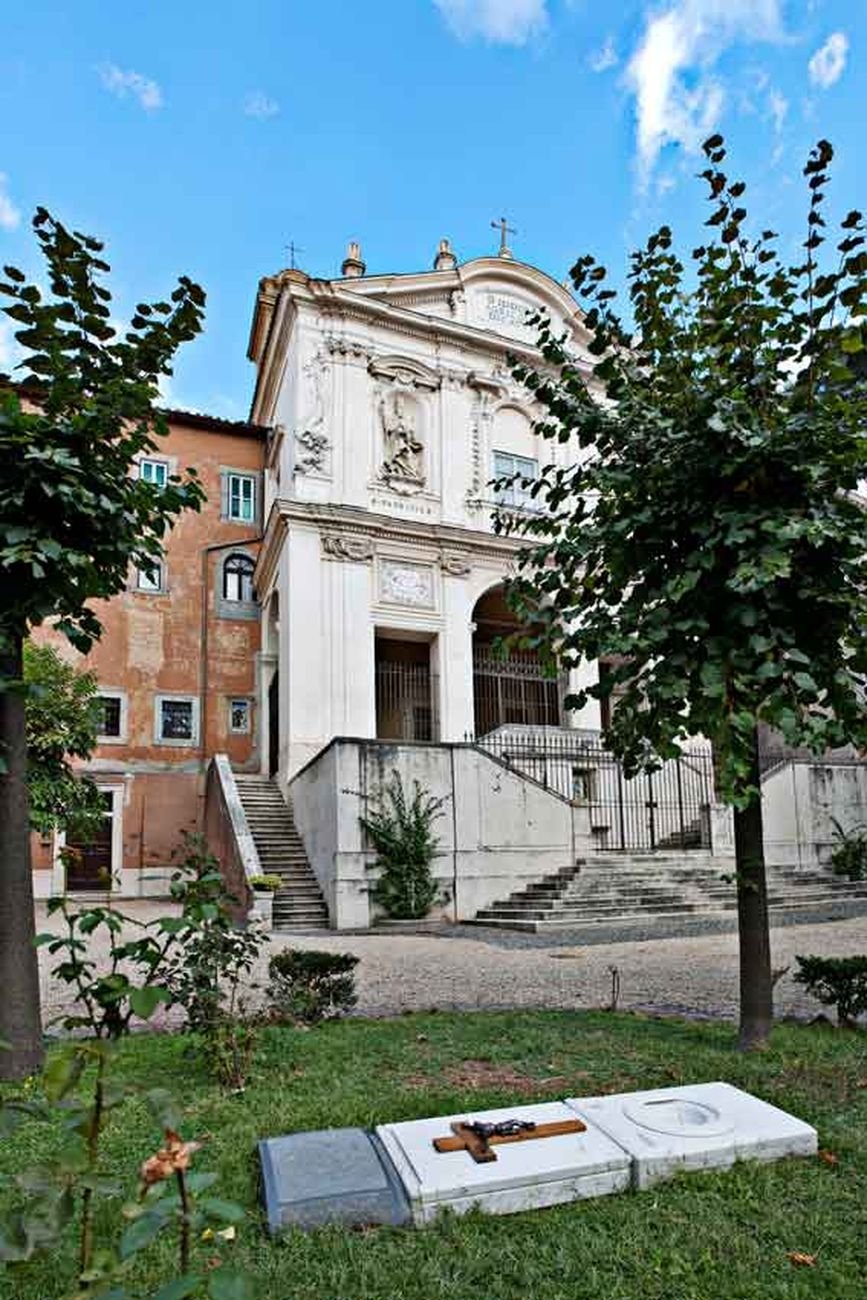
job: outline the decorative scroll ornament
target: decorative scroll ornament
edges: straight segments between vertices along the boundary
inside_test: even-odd
[[[368,562],[373,559],[374,549],[372,540],[366,537],[341,534],[330,534],[326,533],[321,536],[323,554],[326,558],[356,562]]]
[[[471,565],[468,559],[464,556],[460,554],[444,554],[441,558],[441,566],[443,573],[450,576],[457,577],[467,577],[471,571]]]

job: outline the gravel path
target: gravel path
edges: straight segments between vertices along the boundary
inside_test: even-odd
[[[361,958],[357,971],[358,1014],[371,1016],[396,1015],[406,1011],[526,1008],[593,1008],[609,1003],[613,965],[619,970],[621,1007],[691,1012],[724,1017],[736,1016],[738,989],[736,933],[719,933],[624,942],[583,944],[568,935],[536,937],[472,927],[444,926],[438,930],[412,934],[384,932],[342,935],[324,932],[273,936],[269,951],[290,947],[352,952]],[[771,935],[773,967],[796,967],[795,954],[849,955],[867,952],[867,916],[854,919],[774,928]],[[776,985],[776,1014],[813,1015],[820,1009],[791,978],[791,972]],[[41,947],[42,994],[46,1021],[68,1007],[66,990],[48,977],[53,960]],[[167,905],[131,901],[122,910],[143,923],[167,911]],[[58,929],[58,921],[38,909],[37,929]],[[263,977],[268,956],[264,957],[253,979]]]

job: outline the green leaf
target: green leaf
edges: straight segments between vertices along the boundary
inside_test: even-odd
[[[201,1284],[201,1276],[188,1274],[170,1282],[153,1295],[152,1300],[182,1300],[194,1294]]]
[[[160,1004],[168,1002],[171,996],[167,989],[160,986],[147,985],[142,987],[130,989],[129,1001],[132,1011],[142,1019],[148,1019]]]
[[[253,1281],[249,1276],[235,1272],[226,1268],[220,1268],[211,1273],[208,1278],[208,1294],[211,1300],[255,1300],[255,1289]]]
[[[245,1211],[241,1206],[218,1198],[203,1198],[198,1201],[198,1208],[210,1218],[229,1223],[239,1223],[245,1218]]]
[[[50,1100],[57,1101],[66,1096],[76,1085],[81,1077],[86,1063],[84,1054],[75,1048],[66,1048],[49,1057],[43,1072],[43,1083],[46,1094]]]
[[[150,1244],[158,1235],[167,1221],[165,1217],[153,1212],[147,1212],[128,1226],[122,1235],[119,1248],[120,1257],[124,1260],[129,1258]]]

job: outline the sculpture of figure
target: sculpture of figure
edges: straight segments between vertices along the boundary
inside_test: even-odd
[[[404,395],[396,391],[388,401],[381,401],[380,410],[383,428],[385,447],[382,475],[386,480],[397,479],[420,485],[424,484],[423,459],[423,445],[416,433],[415,420]]]

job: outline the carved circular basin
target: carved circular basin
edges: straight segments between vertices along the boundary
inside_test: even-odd
[[[630,1120],[639,1126],[662,1134],[687,1137],[704,1137],[721,1136],[732,1131],[733,1125],[713,1106],[686,1097],[674,1098],[647,1099],[624,1102],[623,1111]]]

